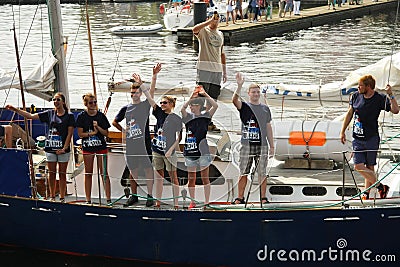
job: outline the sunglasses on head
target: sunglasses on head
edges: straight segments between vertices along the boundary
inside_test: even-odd
[[[161,101],[160,104],[164,104],[165,105],[169,103],[168,101]]]
[[[89,101],[88,104],[92,105],[93,104],[97,104],[97,103],[96,99],[95,101]]]
[[[56,101],[59,102],[63,99],[59,98],[53,98],[52,101]]]

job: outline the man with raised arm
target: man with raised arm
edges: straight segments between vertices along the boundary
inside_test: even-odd
[[[213,16],[207,20],[194,26],[192,31],[199,41],[199,54],[196,69],[197,67],[197,84],[202,85],[205,91],[209,95],[216,101],[221,91],[221,80],[225,83],[227,79],[226,72],[226,56],[223,47],[224,41],[224,37],[222,32],[218,30],[219,16],[217,12],[214,12]],[[208,128],[209,131],[220,132],[220,131],[211,120],[209,127]],[[211,107],[209,103],[208,102],[206,108],[208,111]]]
[[[141,101],[141,96],[143,92],[147,98],[149,96],[154,97],[155,85],[158,72],[162,69],[159,63],[153,67],[153,74],[150,89],[144,87],[141,77],[135,73],[131,76],[133,81],[131,88],[131,95],[132,103],[122,107],[116,116],[112,124],[119,130],[126,132],[126,161],[131,174],[130,179],[130,186],[133,194],[137,194],[137,185],[136,181],[139,175],[139,169],[143,169],[146,181],[148,195],[147,196],[146,206],[148,207],[153,206],[154,202],[152,195],[154,179],[152,163],[150,158],[151,156],[151,143],[149,125],[149,118],[151,105],[148,99]],[[132,195],[123,206],[130,206],[138,202],[137,196]],[[126,121],[126,127],[125,129],[119,124],[124,118]]]
[[[274,155],[273,131],[271,124],[272,119],[270,110],[268,106],[260,102],[260,88],[257,84],[251,83],[247,92],[249,98],[249,102],[243,102],[240,98],[241,89],[245,80],[241,73],[237,73],[236,78],[238,87],[232,98],[233,103],[239,112],[242,125],[242,130],[239,164],[240,174],[238,186],[238,196],[231,204],[245,204],[244,192],[247,182],[247,177],[250,173],[251,168],[254,162],[258,175],[261,193],[260,203],[264,204],[268,202],[266,195],[267,179],[268,176],[267,171],[268,158]]]

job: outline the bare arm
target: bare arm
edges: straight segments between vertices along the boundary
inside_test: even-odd
[[[89,137],[97,134],[98,130],[96,129],[92,132],[83,132],[83,128],[79,127],[77,127],[78,136],[81,138],[87,138]]]
[[[174,149],[178,148],[179,151],[179,144],[181,137],[180,132],[176,132],[176,139],[172,146],[169,149],[165,154],[166,157],[170,157],[171,156]]]
[[[216,101],[207,94],[203,88],[202,88],[198,94],[204,96],[205,96],[206,100],[211,106],[211,107],[208,112],[209,112],[210,116],[212,117],[215,113],[218,107],[218,105]]]
[[[390,111],[394,114],[398,114],[399,112],[399,107],[396,99],[393,94],[392,89],[392,87],[388,84],[386,88],[386,92],[390,100],[391,105],[391,109]]]
[[[28,119],[34,120],[38,120],[39,118],[39,117],[38,113],[32,114],[26,111],[16,108],[15,107],[11,105],[7,105],[6,108],[7,109],[12,111],[19,115],[20,115]]]
[[[245,80],[243,75],[239,72],[236,75],[236,79],[238,87],[237,88],[234,93],[232,97],[232,101],[235,106],[238,110],[240,110],[242,106],[242,101],[240,100],[240,96],[242,87]]]
[[[190,100],[193,98],[191,98],[185,102],[182,107],[181,110],[182,117],[185,118],[187,116],[187,112],[186,110],[190,102]]]
[[[93,124],[94,130],[96,133],[99,132],[104,136],[108,136],[108,129],[104,129],[98,125],[97,121],[93,121]]]
[[[161,67],[161,63],[157,63],[153,68],[153,72],[152,79],[150,87],[150,94],[153,99],[154,97],[155,89],[156,87],[157,75],[160,71],[162,66]]]
[[[212,22],[212,19],[209,19],[205,21],[194,26],[192,29],[193,34],[197,36],[201,29],[202,29],[208,25]]]
[[[272,126],[271,123],[267,123],[267,138],[269,146],[269,157],[271,157],[273,156],[275,151],[274,147],[273,132]]]
[[[346,129],[348,126],[353,116],[354,112],[353,108],[350,106],[347,112],[343,121],[343,122],[340,134],[341,141],[344,145],[346,141],[346,137],[345,133]]]
[[[151,89],[142,89],[143,94],[144,94],[149,102],[149,103],[151,106],[151,107],[155,108],[156,104],[157,105],[150,93]]]
[[[221,62],[223,69],[223,74],[222,72],[223,78],[223,79],[224,84],[227,80],[226,64],[226,57],[225,53],[223,49],[223,46],[221,49]]]
[[[119,122],[117,122],[114,118],[114,122],[113,120],[112,125],[120,131],[122,131],[120,132],[124,131],[123,127],[121,126]]]
[[[68,129],[68,133],[66,138],[65,143],[62,149],[56,151],[56,154],[61,154],[65,153],[66,150],[70,147],[71,141],[72,136],[74,131],[74,127],[73,126],[69,126]]]

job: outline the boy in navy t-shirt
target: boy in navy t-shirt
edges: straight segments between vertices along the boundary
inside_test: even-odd
[[[253,162],[257,168],[258,176],[261,187],[261,203],[264,204],[268,202],[266,197],[267,177],[267,168],[268,158],[274,154],[273,133],[271,123],[271,113],[268,106],[260,102],[260,87],[255,84],[251,84],[248,89],[249,101],[247,102],[242,102],[239,97],[244,82],[244,78],[239,72],[236,76],[238,87],[232,98],[233,103],[239,112],[242,125],[242,129],[241,144],[239,164],[240,174],[238,186],[238,196],[231,204],[245,204],[244,192],[247,182],[247,175],[249,175]]]

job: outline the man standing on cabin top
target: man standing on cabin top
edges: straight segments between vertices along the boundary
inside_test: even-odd
[[[226,56],[223,48],[224,38],[222,32],[218,30],[219,16],[217,12],[214,12],[213,16],[204,22],[198,24],[193,27],[193,32],[199,41],[199,54],[197,62],[197,84],[202,85],[205,91],[216,101],[221,91],[221,80],[225,83],[227,79],[226,72]],[[208,131],[220,132],[220,131],[211,120]],[[206,111],[208,111],[211,107],[207,101]]]
[[[346,141],[345,131],[354,115],[353,130],[353,154],[354,167],[365,179],[365,188],[368,188],[378,180],[374,171],[374,167],[376,163],[377,152],[379,148],[380,138],[378,131],[378,120],[381,110],[390,111],[394,114],[399,114],[399,108],[396,100],[392,92],[391,86],[387,85],[386,90],[387,96],[386,96],[375,91],[375,79],[370,75],[366,75],[360,78],[358,85],[358,91],[352,95],[349,104],[349,108],[344,119],[340,135],[343,145]],[[381,198],[386,198],[387,194],[389,190],[389,186],[379,183],[377,187]],[[369,190],[361,198],[369,200]]]
[[[258,176],[260,187],[260,201],[263,205],[268,202],[266,197],[267,177],[267,170],[268,158],[274,156],[273,132],[271,123],[272,119],[271,113],[268,106],[260,102],[260,87],[252,82],[248,89],[249,102],[244,102],[240,100],[240,93],[244,82],[244,78],[241,73],[237,73],[236,77],[238,88],[233,94],[232,101],[239,112],[242,123],[242,129],[241,144],[239,162],[239,168],[240,174],[238,186],[238,196],[231,204],[245,204],[244,191],[247,184],[247,177],[250,173],[251,168],[254,162]]]

